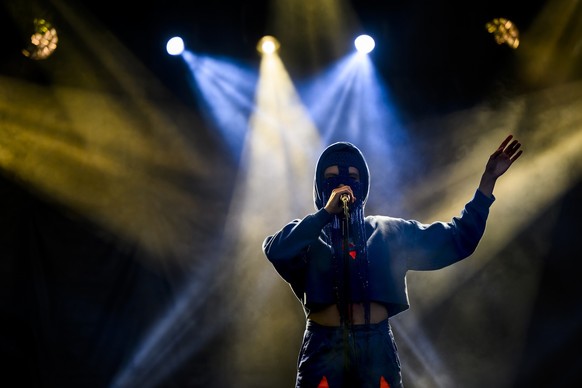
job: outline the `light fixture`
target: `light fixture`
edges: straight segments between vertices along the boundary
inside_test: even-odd
[[[35,18],[33,22],[34,26],[34,31],[30,38],[29,45],[21,51],[23,55],[32,59],[37,60],[45,59],[53,53],[56,49],[58,41],[57,31],[49,22],[44,19],[39,19]]]
[[[260,39],[257,45],[257,50],[262,54],[272,54],[278,51],[280,47],[280,45],[278,41],[275,37],[268,35]]]
[[[173,55],[173,56],[182,54],[184,50],[184,43],[182,38],[178,37],[171,37],[173,38],[169,39],[166,45],[166,50],[168,54]]]
[[[499,45],[506,44],[515,50],[519,45],[519,32],[517,28],[514,23],[507,19],[503,18],[496,18],[486,24],[486,28],[488,32],[493,34],[496,41]]]
[[[367,35],[360,35],[355,39],[354,44],[357,51],[364,54],[367,54],[373,50],[375,46],[375,42],[373,38],[371,36]]]

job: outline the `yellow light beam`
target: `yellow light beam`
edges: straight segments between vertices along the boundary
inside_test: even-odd
[[[229,210],[226,246],[232,246],[232,252],[236,260],[233,264],[236,281],[231,310],[241,318],[234,329],[237,338],[229,353],[233,360],[234,367],[240,374],[237,383],[243,386],[252,386],[258,377],[244,371],[259,370],[265,361],[289,357],[288,348],[292,347],[293,336],[284,337],[282,333],[288,332],[294,327],[293,333],[300,333],[304,320],[301,310],[287,285],[280,279],[261,251],[262,242],[266,236],[293,218],[311,213],[313,208],[306,199],[312,198],[312,187],[315,158],[320,149],[319,137],[316,129],[310,120],[278,55],[273,54],[262,57],[256,95],[256,113],[251,117],[249,133],[245,145],[240,175],[236,181],[235,200]],[[271,319],[264,319],[263,313],[268,313]],[[289,322],[289,314],[296,318]]]

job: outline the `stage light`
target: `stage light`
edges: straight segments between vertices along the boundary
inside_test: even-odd
[[[496,18],[485,24],[486,29],[489,33],[493,34],[496,41],[499,45],[506,43],[510,48],[516,49],[519,45],[519,31],[515,24],[508,20],[504,18]]]
[[[53,53],[57,49],[58,38],[56,29],[47,21],[43,19],[34,19],[34,32],[31,36],[29,46],[21,51],[23,55],[32,59],[37,60],[45,59]]]
[[[264,36],[264,37],[260,39],[257,45],[257,50],[262,54],[272,54],[278,51],[280,45],[276,38],[272,36]]]
[[[184,50],[184,43],[181,37],[174,37],[170,39],[169,39],[166,45],[166,49],[169,55],[181,55]]]
[[[357,51],[366,54],[370,52],[374,49],[375,45],[375,41],[374,40],[371,36],[367,35],[360,35],[355,39],[354,44],[356,48]]]

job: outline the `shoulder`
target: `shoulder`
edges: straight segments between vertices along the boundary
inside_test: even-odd
[[[412,222],[401,218],[379,215],[373,215],[371,216],[366,216],[365,221],[366,225],[374,229],[393,229],[404,228]]]

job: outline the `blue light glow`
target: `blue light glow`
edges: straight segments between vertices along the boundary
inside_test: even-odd
[[[239,159],[247,130],[249,118],[254,106],[253,100],[256,86],[257,74],[241,65],[221,59],[195,55],[189,51],[184,51],[183,57],[190,69],[193,80],[193,88],[203,109],[201,110],[216,129],[230,149],[232,155],[235,160]]]
[[[173,55],[173,56],[182,54],[184,50],[184,43],[181,37],[174,37],[167,41],[166,48],[168,54]]]
[[[365,54],[369,53],[373,50],[375,46],[375,42],[373,38],[371,36],[367,35],[360,35],[355,39],[354,44],[358,52],[364,53]]]

